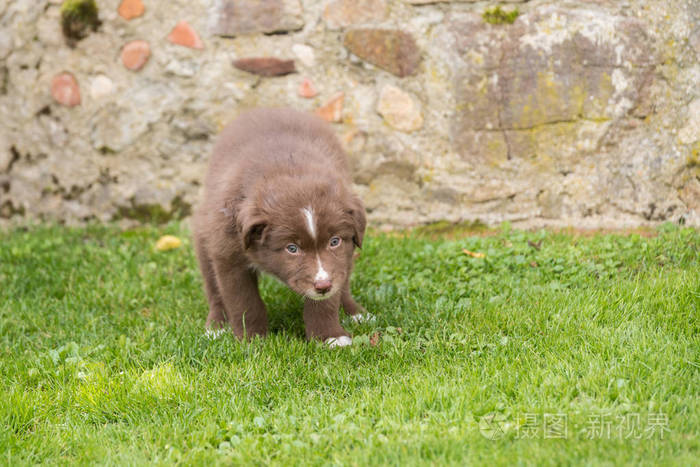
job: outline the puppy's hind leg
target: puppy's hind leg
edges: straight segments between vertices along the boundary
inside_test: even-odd
[[[372,314],[367,312],[362,306],[355,301],[350,292],[350,283],[349,278],[344,285],[341,294],[341,302],[343,309],[348,316],[356,322],[363,322],[372,321],[376,318]]]
[[[202,242],[195,235],[195,248],[200,268],[204,282],[204,287],[209,306],[209,313],[206,322],[207,329],[216,330],[224,328],[227,323],[223,301],[219,292],[217,283],[211,260]]]

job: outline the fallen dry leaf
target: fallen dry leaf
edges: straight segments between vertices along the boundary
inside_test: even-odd
[[[371,346],[375,346],[379,343],[380,337],[380,333],[378,332],[374,332],[370,337],[370,344]]]
[[[486,255],[483,253],[477,252],[473,252],[469,250],[465,249],[462,249],[463,253],[475,258],[485,258]]]
[[[180,239],[174,236],[170,235],[165,235],[160,238],[156,243],[155,248],[159,251],[166,251],[179,248],[182,243]]]

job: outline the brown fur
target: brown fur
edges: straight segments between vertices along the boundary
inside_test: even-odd
[[[208,327],[219,328],[229,325],[237,337],[265,335],[268,329],[267,313],[257,288],[258,270],[271,274],[305,297],[304,316],[307,338],[324,339],[349,335],[339,324],[338,310],[341,304],[347,314],[354,315],[363,310],[351,297],[349,285],[354,249],[362,244],[366,223],[364,206],[349,188],[350,177],[345,155],[329,124],[312,115],[287,109],[256,109],[243,114],[223,130],[215,146],[205,181],[203,201],[195,213],[193,225],[196,250],[209,304]],[[319,260],[332,285],[324,300],[317,300],[320,281]],[[306,207],[312,211],[316,236],[312,236],[307,218],[303,211]],[[292,254],[285,249],[291,242],[299,246],[298,254]],[[330,239],[337,236],[341,239],[340,245],[331,248]]]

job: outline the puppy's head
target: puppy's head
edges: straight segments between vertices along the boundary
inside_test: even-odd
[[[366,225],[365,211],[360,199],[337,184],[319,184],[311,180],[301,181],[295,180],[286,185],[280,184],[276,189],[268,190],[256,199],[246,200],[242,205],[237,218],[243,248],[250,259],[259,269],[274,275],[298,293],[312,299],[319,300],[327,299],[342,289],[351,272],[354,247],[361,247]]]

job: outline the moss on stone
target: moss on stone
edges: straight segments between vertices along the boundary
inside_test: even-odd
[[[98,9],[95,0],[65,0],[61,6],[61,24],[63,33],[69,45],[71,46],[88,35],[90,31],[95,31],[101,23],[98,16]]]
[[[508,162],[509,150],[505,135],[501,132],[487,132],[487,138],[484,144],[487,152],[486,162],[492,167],[496,168],[501,167]]]
[[[508,12],[504,10],[499,6],[493,8],[485,10],[482,16],[485,22],[496,25],[501,24],[512,24],[516,19],[519,15],[519,11],[517,8]]]
[[[687,162],[688,167],[700,167],[700,141],[697,141],[693,146],[690,152],[688,159],[688,164]]]
[[[115,217],[116,220],[123,219],[132,219],[142,223],[164,224],[173,220],[185,218],[191,214],[191,206],[178,196],[171,202],[171,206],[169,210],[158,204],[136,204],[132,201],[130,206],[120,206]]]
[[[440,221],[433,223],[416,227],[412,229],[412,233],[422,237],[433,238],[458,238],[478,234],[482,234],[490,229],[478,219],[474,221],[466,221],[455,223],[447,221]]]

